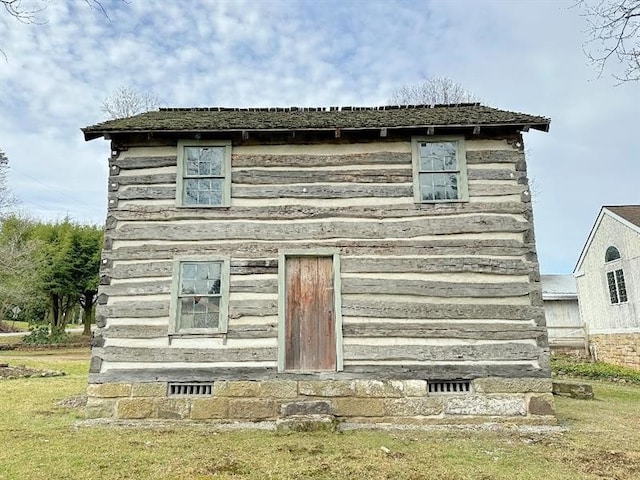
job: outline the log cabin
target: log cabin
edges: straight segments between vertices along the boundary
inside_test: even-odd
[[[422,425],[479,421],[554,422],[549,355],[522,134],[532,129],[548,132],[550,121],[544,117],[506,111],[475,104],[419,106],[288,108],[166,108],[82,128],[86,140],[102,138],[110,141],[108,207],[95,332],[88,385],[88,417],[117,419],[180,419],[211,422],[266,422],[286,429],[312,422],[334,425]]]

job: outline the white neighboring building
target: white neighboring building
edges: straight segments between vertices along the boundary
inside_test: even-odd
[[[597,359],[622,365],[640,368],[640,205],[628,205],[624,206],[606,206],[602,207],[580,256],[574,272],[577,282],[577,287],[581,317],[587,326],[592,354]]]
[[[544,306],[550,346],[554,351],[561,351],[579,349],[583,349],[586,354],[588,350],[584,325],[580,316],[576,283],[576,279],[570,275],[542,275],[541,278],[543,302]]]

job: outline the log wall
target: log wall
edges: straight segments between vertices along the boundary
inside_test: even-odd
[[[411,142],[280,146],[233,146],[231,207],[226,208],[176,208],[176,151],[174,147],[131,147],[110,160],[109,205],[101,278],[98,323],[89,382],[174,381],[224,379],[280,378],[276,370],[278,342],[278,250],[332,248],[340,250],[344,371],[318,375],[323,378],[422,378],[532,377],[548,375],[548,349],[540,289],[524,154],[505,140],[465,140],[470,201],[462,203],[418,205],[413,202]],[[180,255],[210,255],[230,257],[230,289],[228,334],[213,338],[175,338],[170,342],[168,337],[173,259]]]

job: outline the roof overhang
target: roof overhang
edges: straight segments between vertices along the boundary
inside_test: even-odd
[[[109,139],[111,135],[118,135],[145,134],[150,136],[171,135],[182,135],[187,136],[213,134],[249,135],[259,133],[284,133],[307,132],[363,132],[367,131],[374,132],[378,131],[413,130],[418,134],[433,135],[436,129],[442,134],[449,130],[468,130],[470,135],[478,135],[485,129],[506,128],[514,131],[525,132],[533,129],[545,132],[549,132],[549,123],[518,124],[510,123],[493,123],[489,124],[457,124],[435,125],[397,125],[382,127],[378,126],[372,127],[368,126],[362,127],[344,127],[284,128],[249,128],[243,129],[239,128],[229,129],[190,129],[186,130],[166,129],[105,129],[81,128],[86,142],[101,137]]]

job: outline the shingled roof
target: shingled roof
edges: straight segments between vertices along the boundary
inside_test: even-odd
[[[476,104],[454,105],[424,105],[369,107],[320,107],[224,108],[220,107],[198,108],[165,108],[125,118],[108,121],[83,128],[85,139],[89,140],[113,133],[123,132],[221,132],[244,131],[325,130],[337,129],[352,130],[387,128],[506,126],[525,130],[532,128],[548,132],[550,119],[543,117],[496,109]]]
[[[605,206],[605,208],[629,222],[638,227],[640,227],[640,205],[625,205],[623,206]]]

